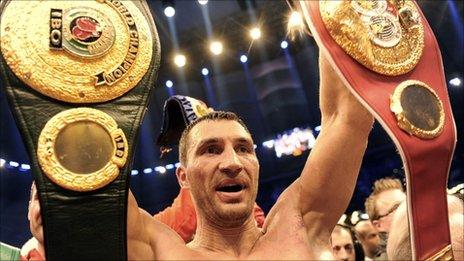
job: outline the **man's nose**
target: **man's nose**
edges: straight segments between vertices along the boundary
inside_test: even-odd
[[[220,170],[228,175],[232,175],[233,176],[237,175],[242,171],[243,167],[243,166],[235,150],[231,147],[229,147],[224,150],[220,165],[219,166]]]
[[[346,250],[342,248],[340,251],[338,257],[339,255],[340,260],[344,261],[348,261],[349,260],[349,256]]]

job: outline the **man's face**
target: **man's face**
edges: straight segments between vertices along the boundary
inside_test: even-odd
[[[355,255],[354,244],[351,237],[350,233],[344,229],[339,230],[339,231],[332,233],[331,238],[332,251],[335,258],[337,260],[354,261],[355,259]]]
[[[207,120],[197,124],[190,132],[188,141],[187,162],[184,170],[187,182],[199,212],[204,217],[222,226],[235,226],[244,222],[251,215],[257,192],[259,166],[250,134],[236,121],[225,120],[213,121]]]
[[[367,220],[363,221],[360,221],[357,225],[356,223],[355,229],[356,231],[359,236],[359,240],[361,243],[366,256],[373,258],[375,255],[377,251],[380,241],[379,235],[377,229],[372,225],[371,221]]]
[[[377,213],[380,218],[373,221],[374,226],[376,227],[379,232],[389,232],[393,215],[396,209],[400,204],[406,198],[405,193],[398,189],[393,189],[391,190],[387,190],[380,193],[376,196],[376,207]]]

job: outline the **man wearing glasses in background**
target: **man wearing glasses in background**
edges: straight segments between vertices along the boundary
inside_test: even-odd
[[[365,209],[372,223],[379,233],[380,239],[379,250],[376,256],[375,260],[387,260],[386,249],[387,240],[391,225],[393,215],[400,203],[407,198],[400,180],[389,178],[385,178],[375,181],[372,192],[365,202]]]

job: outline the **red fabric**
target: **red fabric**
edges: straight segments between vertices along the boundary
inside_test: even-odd
[[[22,256],[20,258],[21,261],[38,261],[45,260],[44,256],[43,258],[42,256],[37,249],[33,249],[29,251],[26,257]]]
[[[397,146],[403,160],[407,179],[409,208],[412,218],[412,227],[416,259],[422,260],[430,257],[450,243],[446,198],[446,187],[449,169],[456,139],[456,132],[445,81],[440,51],[434,35],[423,14],[419,10],[425,31],[425,47],[420,61],[413,70],[403,75],[392,77],[381,75],[369,70],[349,56],[333,39],[325,27],[320,15],[318,1],[302,1],[302,6],[308,14],[304,17],[309,23],[316,40],[328,59],[334,64],[341,73],[352,91],[368,105],[376,118],[388,132]],[[442,101],[445,112],[445,126],[441,135],[431,140],[420,139],[405,132],[397,126],[397,121],[389,106],[390,96],[399,83],[409,79],[419,80],[432,87]]]
[[[160,212],[154,216],[155,219],[165,224],[171,228],[179,234],[186,243],[192,240],[194,234],[195,234],[197,222],[196,217],[196,213],[190,193],[189,189],[181,188],[179,194],[176,198],[171,206]],[[255,203],[253,210],[253,214],[257,225],[260,229],[264,223],[265,217],[263,210]]]
[[[154,216],[155,219],[165,224],[170,227],[175,231],[182,237],[185,242],[188,242],[192,239],[196,229],[196,214],[190,194],[189,190],[185,188],[181,188],[179,194],[176,198],[171,206],[160,212]]]

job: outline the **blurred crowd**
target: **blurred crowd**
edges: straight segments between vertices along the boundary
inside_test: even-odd
[[[410,239],[406,199],[406,193],[403,184],[399,179],[387,178],[383,178],[375,182],[370,196],[366,199],[364,212],[356,211],[348,215],[344,214],[331,234],[331,246],[334,257],[338,260],[412,260],[412,253]],[[455,260],[464,260],[464,242],[463,238],[464,228],[464,184],[461,184],[449,190],[448,191],[448,209],[452,247]],[[433,209],[427,214],[433,214]]]

